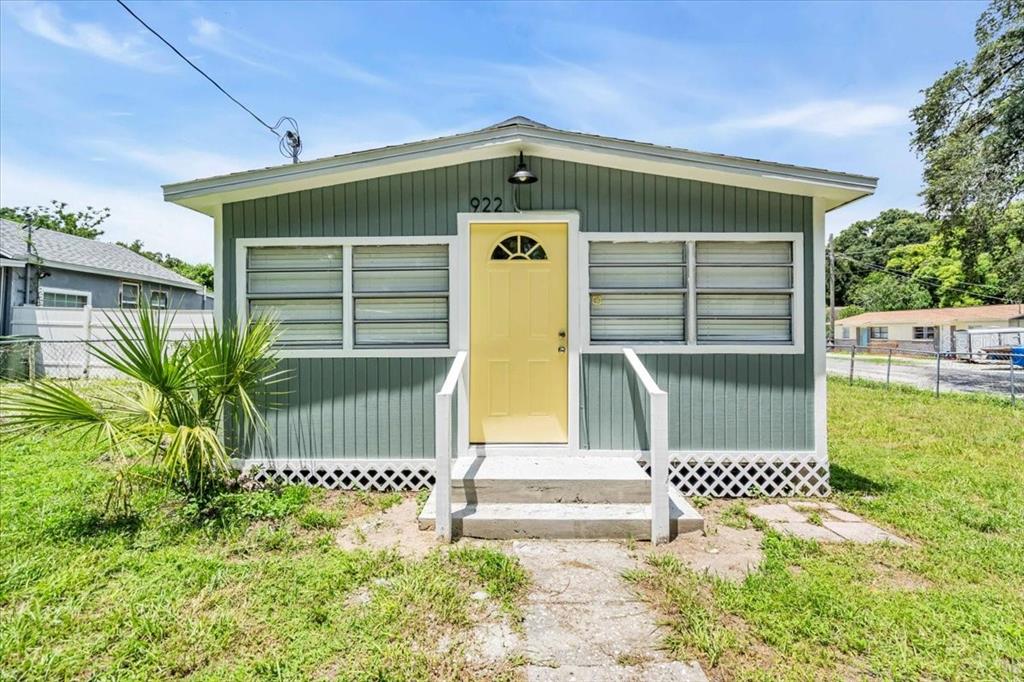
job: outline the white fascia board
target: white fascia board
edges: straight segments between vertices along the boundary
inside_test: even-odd
[[[86,273],[103,275],[128,281],[143,281],[181,289],[186,289],[201,293],[205,290],[202,285],[192,282],[187,283],[151,276],[77,264],[66,263],[49,259],[40,261],[39,266]]]
[[[496,131],[484,131],[430,141],[384,148],[302,163],[168,185],[164,186],[164,199],[213,216],[216,206],[226,203],[366,179],[447,166],[474,161],[512,156],[519,153],[637,172],[799,195],[823,198],[829,210],[874,192],[877,180],[871,177],[684,150],[568,132],[521,127],[512,127]]]

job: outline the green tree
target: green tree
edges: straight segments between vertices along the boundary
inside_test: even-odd
[[[1024,302],[1024,201],[1016,201],[1009,207],[990,229],[988,234],[992,265],[991,275],[1000,288],[1001,295],[1014,302]]]
[[[191,264],[169,254],[146,250],[142,241],[137,239],[130,243],[116,242],[121,246],[147,258],[212,290],[214,282],[214,271],[212,265],[205,263]]]
[[[853,304],[869,311],[902,310],[928,308],[933,304],[931,294],[923,287],[915,282],[888,273],[874,272],[863,279],[851,292],[851,300]]]
[[[935,235],[927,243],[907,245],[894,249],[887,266],[891,269],[906,273],[927,286],[934,296],[938,307],[955,307],[987,304],[1000,302],[1001,286],[993,271],[992,258],[988,252],[979,253],[976,262],[973,281],[967,279],[960,249],[948,247],[941,236]]]
[[[67,211],[68,203],[52,200],[49,206],[23,207],[0,207],[0,217],[20,223],[30,223],[35,227],[48,229],[90,239],[94,239],[103,234],[99,226],[109,218],[111,213],[109,208],[97,209],[88,205],[84,211]]]
[[[975,280],[988,234],[1011,202],[1024,193],[1024,0],[994,0],[980,17],[975,28],[976,54],[970,62],[959,61],[924,92],[924,101],[911,112],[916,128],[911,146],[924,161],[924,188],[922,193],[929,216],[938,220],[947,248],[957,248],[961,251],[966,279]]]
[[[850,296],[853,288],[869,273],[885,267],[893,250],[906,245],[927,242],[935,232],[935,225],[921,214],[901,209],[888,209],[872,219],[855,222],[838,234],[834,241],[836,256],[836,296],[838,305],[846,305],[852,303]]]

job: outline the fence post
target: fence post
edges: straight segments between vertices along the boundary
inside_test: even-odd
[[[39,342],[34,340],[29,343],[28,371],[29,377],[29,382],[34,382],[36,377],[36,353],[41,351],[41,346]]]
[[[1015,391],[1015,382],[1014,357],[1011,349],[1010,364],[1010,388],[1011,406],[1015,405],[1016,398]]]
[[[88,379],[90,376],[90,362],[91,354],[89,351],[89,344],[91,340],[92,318],[92,306],[89,305],[84,308],[84,318],[83,322],[84,330],[84,339],[85,343],[83,365],[82,371],[84,378]]]
[[[891,367],[892,357],[892,347],[888,351],[888,356],[886,374],[886,385],[888,389],[890,382]]]
[[[852,384],[854,377],[855,355],[857,346],[854,343],[851,347],[850,361],[849,374],[849,382],[852,386]]]
[[[936,354],[937,359],[936,368],[936,379],[935,392],[936,396],[939,396],[940,390],[941,363],[941,352]]]

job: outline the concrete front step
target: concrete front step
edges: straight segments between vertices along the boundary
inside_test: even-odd
[[[547,538],[555,539],[651,539],[651,511],[649,503],[480,503],[476,504],[461,502],[452,504],[453,520],[453,535],[489,539]],[[704,529],[703,519],[678,491],[669,488],[671,531],[673,535]],[[436,501],[432,492],[419,518],[419,526],[423,531],[435,528]]]
[[[634,459],[625,457],[556,456],[483,456],[456,459],[453,463],[452,482],[452,503],[486,504],[509,503],[589,503],[596,504],[619,503],[644,503],[650,501],[650,478]]]

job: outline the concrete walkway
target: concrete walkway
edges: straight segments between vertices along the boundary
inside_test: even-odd
[[[526,678],[531,681],[593,680],[599,682],[607,680],[697,682],[707,681],[699,665],[670,661],[658,647],[663,635],[657,623],[657,617],[650,607],[635,596],[621,576],[624,571],[639,567],[621,543],[602,541],[573,541],[523,540],[513,542],[512,551],[531,574],[532,584],[524,611]]]

